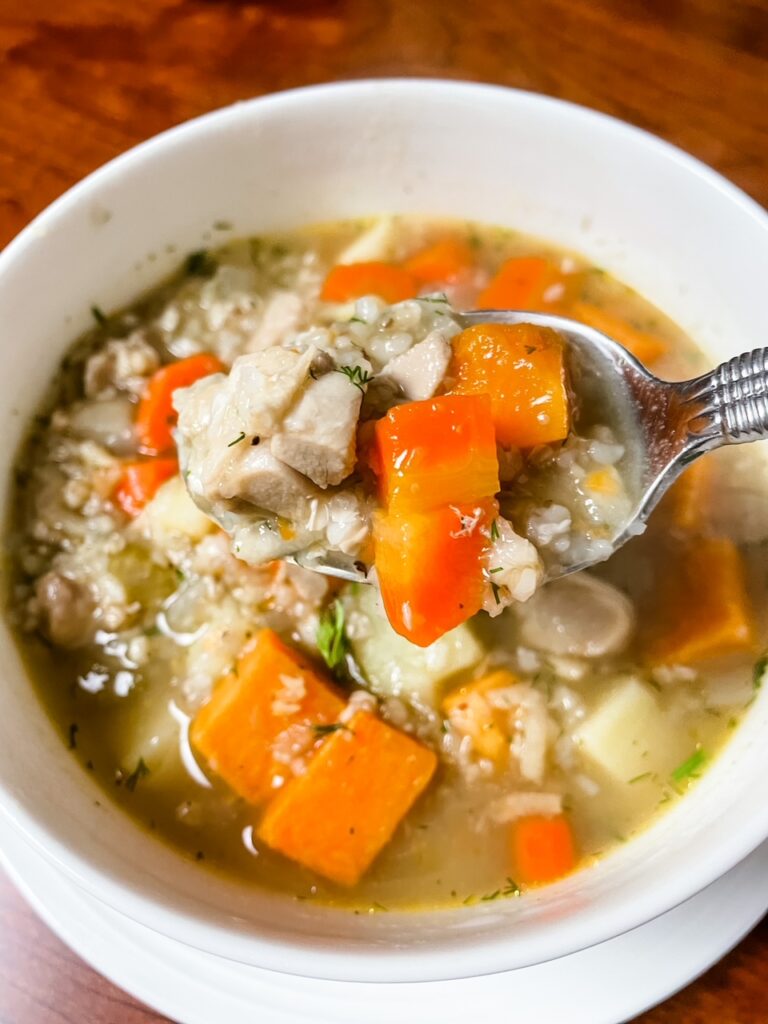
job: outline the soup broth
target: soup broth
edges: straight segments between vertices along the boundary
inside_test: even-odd
[[[492,617],[482,610],[424,648],[406,640],[387,623],[374,587],[338,583],[282,561],[248,565],[231,550],[229,536],[190,502],[172,453],[140,451],[136,414],[160,368],[210,353],[226,371],[239,356],[273,346],[320,345],[331,325],[354,324],[375,370],[413,345],[434,301],[455,309],[477,308],[512,266],[522,307],[564,313],[612,334],[662,377],[679,380],[705,370],[708,362],[682,331],[638,294],[581,257],[511,231],[479,224],[404,217],[318,226],[278,236],[229,241],[214,250],[191,254],[175,276],[122,312],[94,311],[94,328],[71,347],[19,459],[7,533],[9,610],[33,682],[71,754],[138,823],[202,865],[299,899],[321,900],[361,911],[429,908],[511,898],[607,855],[679,799],[716,757],[761,683],[766,561],[756,460],[749,452],[716,453],[697,462],[665,498],[646,531],[595,571],[555,581]],[[264,822],[281,791],[314,771],[331,746],[355,748],[355,716],[369,715],[433,753],[437,766],[380,828],[391,835],[352,885],[285,855]],[[623,452],[596,409],[582,409],[567,441],[502,451],[503,458],[517,460],[500,499],[516,529],[540,550],[566,533],[556,509],[567,508],[571,545],[592,542],[621,511]],[[273,765],[268,798],[245,799],[203,751],[196,717],[223,685],[235,693],[250,651],[269,629],[298,660],[299,689],[291,673],[271,705],[299,706],[315,676],[336,693],[345,710],[335,719],[303,722]],[[334,266],[381,264],[410,276],[417,298],[322,298],[324,283]],[[338,855],[356,826],[336,821],[334,802],[317,798],[308,827]],[[399,781],[396,767],[390,785],[372,775],[360,813],[367,829]],[[126,489],[126,465],[152,465],[152,494]],[[306,802],[291,817],[292,828],[306,812]]]

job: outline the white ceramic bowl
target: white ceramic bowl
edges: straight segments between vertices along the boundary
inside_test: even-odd
[[[170,270],[183,252],[226,237],[212,229],[215,221],[230,221],[238,235],[384,211],[443,214],[509,225],[582,252],[632,285],[678,321],[717,359],[766,342],[765,283],[768,279],[768,215],[721,177],[669,145],[615,120],[541,96],[484,86],[419,80],[352,82],[286,93],[233,106],[172,130],[108,164],[56,202],[0,254],[0,428],[0,483],[4,494],[16,445],[67,345],[89,323],[89,306],[119,307]],[[673,811],[597,866],[522,900],[430,914],[355,916],[251,891],[184,860],[111,806],[68,751],[32,692],[6,627],[0,625],[4,709],[0,719],[0,809],[33,844],[90,893],[137,921],[200,949],[259,966],[309,976],[354,980],[426,980],[478,975],[548,960],[615,936],[682,902],[732,867],[767,836],[768,693],[762,692],[718,763]]]

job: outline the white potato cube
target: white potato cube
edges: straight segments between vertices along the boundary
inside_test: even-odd
[[[146,506],[137,522],[139,529],[162,548],[165,548],[167,538],[181,535],[193,541],[198,541],[214,529],[216,524],[197,507],[189,495],[183,482],[179,476],[174,476],[160,487],[153,498]]]
[[[575,734],[575,738],[582,751],[618,781],[626,782],[647,772],[665,773],[671,770],[680,755],[680,741],[649,687],[637,678],[629,677],[617,683],[615,688],[591,714]]]

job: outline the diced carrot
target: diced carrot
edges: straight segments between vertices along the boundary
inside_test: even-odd
[[[472,267],[474,260],[472,249],[466,242],[456,238],[446,238],[416,253],[404,262],[403,268],[421,283],[450,283],[463,271]]]
[[[511,825],[512,871],[516,880],[527,885],[543,884],[557,880],[572,871],[575,866],[575,846],[571,827],[564,815],[554,817],[530,816],[518,819]]]
[[[381,261],[372,261],[349,264],[340,264],[332,268],[325,280],[320,297],[323,301],[336,302],[346,302],[367,295],[376,295],[390,304],[417,296],[418,288],[416,279],[405,270],[392,264]]]
[[[263,629],[245,649],[232,671],[217,684],[209,701],[198,711],[190,730],[190,741],[212,769],[241,797],[254,804],[261,804],[274,794],[280,783],[291,772],[285,760],[311,757],[317,737],[314,728],[334,723],[346,703],[300,653],[287,647],[272,630]],[[282,758],[276,756],[275,745],[289,729]],[[303,756],[290,749],[295,743],[304,751]]]
[[[755,630],[746,584],[745,568],[741,554],[734,544],[726,538],[697,537],[682,544],[663,561],[658,591],[654,595],[648,618],[646,652],[650,664],[684,664],[701,661],[735,651],[752,649],[755,644]]]
[[[666,353],[667,347],[663,340],[653,334],[637,329],[624,319],[604,309],[585,302],[578,301],[569,306],[567,315],[598,330],[612,338],[624,347],[642,363],[646,365],[651,364]]]
[[[360,711],[342,728],[328,737],[304,773],[291,780],[270,803],[258,828],[258,837],[273,849],[334,882],[348,886],[357,882],[392,836],[398,824],[427,786],[437,766],[437,758],[433,752],[403,733],[392,728],[370,713]]]
[[[497,708],[488,700],[488,694],[515,684],[519,681],[511,672],[502,669],[460,687],[448,694],[443,702],[443,712],[460,734],[470,737],[476,753],[500,767],[506,764],[510,743],[508,724],[508,711]]]
[[[375,430],[375,452],[370,466],[379,473],[381,501],[392,512],[421,512],[451,503],[471,502],[495,494],[499,488],[498,463],[490,400],[487,395],[452,395],[396,406],[377,422]]]
[[[132,517],[137,516],[152,498],[163,483],[177,473],[179,468],[177,458],[158,458],[123,464],[122,475],[114,493],[114,499],[126,514]]]
[[[703,532],[707,523],[707,507],[714,486],[713,463],[710,458],[699,458],[696,462],[689,466],[663,499],[662,506],[669,516],[673,525],[684,531],[695,533]]]
[[[454,380],[452,392],[456,394],[486,394],[491,396],[493,421],[498,441],[504,446],[530,447],[564,439],[568,433],[570,416],[563,342],[556,332],[526,324],[483,324],[466,329],[453,340],[453,359],[448,373]]]
[[[489,543],[490,526],[497,513],[496,501],[486,498],[470,504],[452,504],[424,513],[393,513],[376,515],[374,526],[375,564],[385,610],[394,630],[418,646],[428,646],[449,630],[471,617],[482,607],[486,584],[482,571],[481,558]]]
[[[477,308],[482,309],[505,309],[539,311],[553,311],[573,297],[582,276],[577,273],[565,274],[548,259],[541,257],[515,257],[504,262],[494,277],[477,298]]]
[[[135,426],[137,437],[143,453],[151,455],[161,454],[173,448],[174,443],[171,431],[176,422],[177,416],[172,405],[172,395],[175,390],[189,386],[200,378],[224,370],[223,365],[217,357],[207,352],[166,365],[159,369],[150,379],[145,393],[139,405]]]

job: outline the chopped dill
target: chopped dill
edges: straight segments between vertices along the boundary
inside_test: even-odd
[[[346,658],[349,651],[349,644],[345,628],[345,611],[342,603],[337,599],[324,610],[320,618],[317,630],[316,639],[318,649],[329,668],[333,671],[343,670],[346,666]]]
[[[494,519],[491,525],[490,534],[491,540],[495,541],[498,540],[500,535],[498,527],[498,520]]]
[[[762,686],[763,678],[768,667],[768,653],[764,653],[755,663],[753,669],[753,686],[755,690],[759,690]]]
[[[125,779],[125,788],[130,792],[134,791],[139,781],[150,774],[150,770],[142,757],[140,757],[135,768]]]
[[[342,730],[352,732],[347,725],[337,722],[332,723],[316,723],[311,726],[313,733],[318,737],[323,737]]]
[[[94,304],[90,308],[91,313],[98,326],[102,327],[107,324],[109,319],[99,306]]]
[[[241,431],[240,435],[228,443],[227,446],[229,448],[234,446],[244,440],[246,436],[245,432]]]
[[[490,584],[495,602],[498,606],[501,603],[499,595],[500,589],[498,585],[491,581]]]
[[[674,769],[671,775],[673,782],[679,783],[689,779],[699,778],[701,770],[708,758],[706,753],[703,749],[699,748],[689,757]]]
[[[335,372],[343,373],[354,386],[364,393],[364,388],[373,380],[374,375],[358,366],[353,366],[346,365],[335,368]]]
[[[185,264],[185,273],[190,276],[209,277],[213,275],[217,269],[218,263],[205,248],[191,253],[187,258]]]

